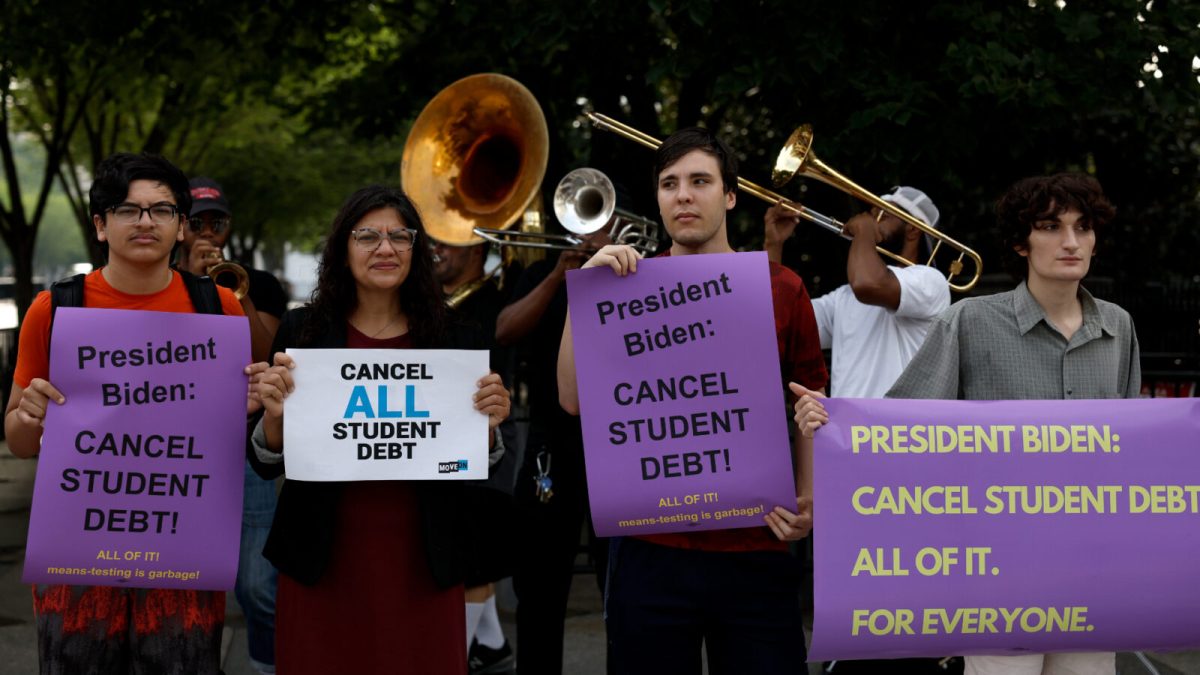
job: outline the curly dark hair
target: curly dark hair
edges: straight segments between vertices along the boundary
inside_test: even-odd
[[[427,235],[416,207],[401,190],[380,185],[371,185],[358,190],[344,202],[334,220],[319,261],[317,285],[312,294],[309,313],[300,335],[300,344],[312,344],[331,325],[345,321],[357,304],[356,284],[348,264],[348,251],[351,232],[368,213],[383,208],[394,209],[406,227],[417,230],[419,234],[411,255],[411,266],[407,277],[398,290],[401,306],[407,316],[414,347],[440,347],[446,334],[446,311],[441,287],[434,278],[431,252],[421,239]]]
[[[1005,268],[1019,281],[1028,277],[1028,262],[1016,250],[1026,248],[1032,227],[1037,221],[1055,217],[1068,210],[1078,210],[1085,224],[1095,232],[1098,240],[1102,229],[1112,221],[1116,213],[1115,207],[1106,198],[1099,182],[1089,175],[1076,173],[1061,173],[1053,175],[1025,178],[1012,185],[995,203],[995,212],[1003,243]]]

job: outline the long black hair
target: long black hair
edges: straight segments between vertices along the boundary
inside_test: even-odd
[[[309,313],[300,337],[301,344],[311,344],[332,325],[345,321],[357,304],[357,287],[348,264],[348,249],[352,231],[367,214],[381,208],[395,209],[405,227],[417,230],[419,234],[411,253],[411,263],[408,275],[398,290],[401,307],[408,319],[409,331],[415,347],[434,347],[442,345],[446,331],[446,312],[441,288],[434,278],[432,256],[424,239],[427,235],[419,214],[412,202],[401,190],[380,185],[371,185],[358,190],[345,201],[334,220],[319,262],[317,285],[312,294]]]

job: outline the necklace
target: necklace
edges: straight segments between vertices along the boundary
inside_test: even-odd
[[[397,316],[390,321],[381,328],[374,333],[368,336],[371,339],[375,339],[389,328],[395,324],[403,317]]]

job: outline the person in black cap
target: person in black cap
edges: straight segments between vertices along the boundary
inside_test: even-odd
[[[239,564],[234,593],[245,615],[251,664],[259,673],[274,673],[274,630],[277,571],[261,554],[275,514],[277,498],[274,481],[262,480],[247,463],[245,474],[243,512]],[[189,181],[192,203],[177,266],[202,277],[209,267],[223,259],[222,250],[230,235],[233,221],[230,206],[220,185],[210,178],[196,177]],[[241,264],[249,277],[248,293],[239,300],[250,323],[253,361],[270,361],[270,347],[287,305],[287,297],[279,281],[272,274]],[[227,281],[225,274],[216,281],[223,286]]]
[[[209,268],[224,259],[222,251],[232,231],[233,219],[229,203],[221,186],[211,178],[197,177],[189,180],[193,201],[177,266],[199,276],[205,276]],[[241,264],[249,276],[249,290],[241,300],[243,308],[250,321],[253,359],[257,361],[270,361],[270,346],[281,317],[287,308],[287,296],[278,280],[269,273]],[[219,285],[226,285],[228,279],[223,275],[217,281]]]

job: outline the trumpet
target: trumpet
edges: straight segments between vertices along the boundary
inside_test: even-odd
[[[219,250],[208,253],[206,257],[210,262],[205,273],[215,281],[224,275],[232,275],[236,283],[234,293],[237,299],[241,300],[247,293],[249,284],[248,275],[244,268],[233,262],[224,260],[223,256]]]
[[[779,154],[773,173],[773,180],[778,188],[796,175],[812,177],[870,204],[917,228],[935,241],[926,264],[931,266],[943,245],[958,252],[958,257],[950,262],[947,283],[956,292],[967,292],[977,283],[982,271],[982,260],[976,252],[903,210],[867,191],[819,160],[811,150],[813,134],[810,125],[803,125],[795,131]],[[777,193],[739,177],[738,188],[771,204],[779,204],[803,218],[848,239],[842,222],[808,208]],[[614,133],[652,149],[657,149],[661,140],[601,114],[588,112],[587,117],[597,128]],[[877,245],[876,250],[902,266],[908,266],[914,263]],[[953,279],[962,273],[967,259],[973,264],[973,273],[964,284],[956,284]]]
[[[609,234],[613,242],[632,246],[645,256],[654,253],[658,244],[658,222],[616,207],[616,192],[611,180],[603,173],[593,168],[581,168],[572,171],[562,178],[556,188],[553,200],[554,211],[559,221],[569,234],[473,228],[475,234],[497,245],[552,250],[564,250],[576,248],[586,240],[582,236],[598,231],[613,221]]]

